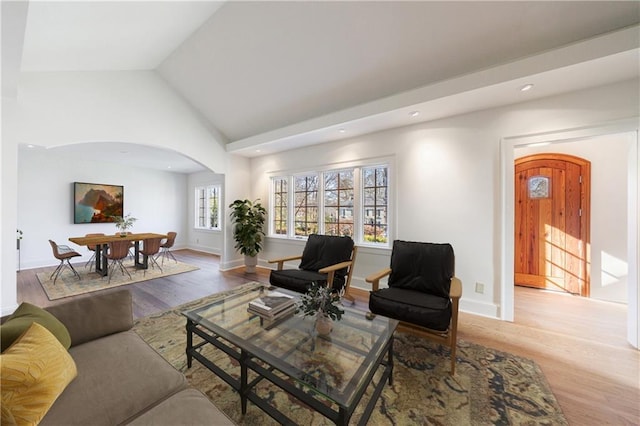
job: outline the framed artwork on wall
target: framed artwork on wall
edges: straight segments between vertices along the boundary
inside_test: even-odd
[[[74,224],[91,223],[108,223],[115,222],[114,216],[123,216],[124,186],[118,185],[74,182]]]

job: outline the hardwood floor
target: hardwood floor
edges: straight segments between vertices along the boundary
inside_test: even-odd
[[[626,342],[626,306],[539,290],[516,287],[515,321],[511,323],[464,313],[459,316],[459,338],[522,356],[536,361],[543,371],[570,425],[640,425],[640,353]],[[219,272],[219,257],[190,250],[173,251],[178,260],[198,266],[199,270],[130,285],[134,303],[134,316],[138,318],[251,281],[268,282],[268,270],[258,268],[257,274],[245,274],[242,268],[228,272]],[[48,300],[35,275],[41,268],[18,272],[17,302],[26,301],[42,307],[62,302]],[[368,304],[364,298],[357,296],[356,307],[366,310]]]

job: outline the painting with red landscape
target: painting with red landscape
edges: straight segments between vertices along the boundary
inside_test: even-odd
[[[115,216],[123,216],[123,199],[124,187],[120,185],[101,184],[78,182],[74,182],[74,224],[89,223],[100,223],[115,222]]]

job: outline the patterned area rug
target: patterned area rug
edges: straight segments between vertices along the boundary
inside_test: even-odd
[[[449,376],[449,352],[441,347],[413,335],[397,332],[394,344],[394,362],[393,385],[385,387],[368,424],[376,425],[567,425],[566,420],[539,367],[531,360],[459,340],[456,377]],[[165,312],[137,320],[134,330],[176,368],[185,373],[191,385],[205,393],[220,408],[239,425],[269,425],[277,423],[249,401],[247,414],[241,415],[239,395],[228,385],[194,359],[191,369],[186,369],[186,357],[184,353],[186,342],[185,319],[180,312],[211,302],[235,290],[231,290],[194,301]],[[327,419],[263,380],[258,386],[257,392],[298,424],[306,425],[332,424]],[[234,376],[239,377],[239,368],[236,362],[209,346],[202,349],[210,359],[222,366]],[[357,410],[351,422],[359,418],[361,412]],[[367,394],[360,405],[366,405]],[[260,284],[248,283],[242,287]]]
[[[44,272],[37,273],[37,278],[48,296],[49,300],[54,300],[67,297],[125,285],[191,271],[199,269],[198,267],[180,262],[177,263],[172,260],[170,261],[165,261],[162,266],[162,273],[159,269],[150,267],[146,271],[135,269],[133,265],[126,265],[128,271],[131,275],[131,279],[116,268],[116,269],[109,283],[108,277],[103,277],[96,273],[91,271],[82,264],[74,264],[74,267],[79,274],[81,278],[80,280],[66,267],[59,276],[54,284],[50,277],[55,268],[53,267]]]

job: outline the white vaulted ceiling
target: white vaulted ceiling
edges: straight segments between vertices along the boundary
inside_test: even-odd
[[[231,142],[396,94],[506,63],[621,28],[638,22],[638,4],[561,2],[234,2],[221,7],[201,29],[166,60],[160,68],[161,74],[200,109]]]
[[[186,1],[159,1],[155,2],[141,1],[75,1],[69,2],[47,1],[30,1],[29,6],[21,67],[21,71],[67,71],[146,70],[154,69],[217,10],[222,2]]]
[[[633,1],[604,2],[592,1],[412,2],[384,1],[217,2],[189,1],[30,2],[26,22],[21,61],[16,65],[21,72],[129,70],[151,69],[156,71],[227,139],[229,151],[252,156],[422,121],[638,77],[640,3]],[[520,83],[535,82],[535,89],[524,95],[516,89]],[[407,115],[414,110],[422,112],[418,118]]]

